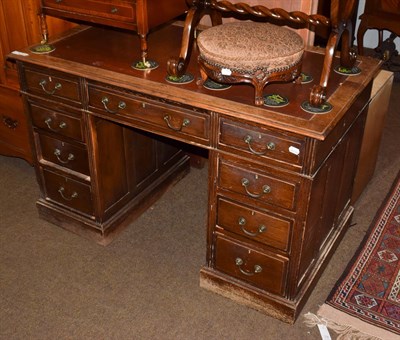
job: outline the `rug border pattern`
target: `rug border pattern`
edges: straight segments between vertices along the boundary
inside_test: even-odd
[[[400,335],[400,322],[394,322],[388,317],[384,317],[378,313],[368,311],[357,308],[357,306],[347,303],[346,300],[353,287],[358,281],[364,267],[368,264],[368,260],[376,247],[380,245],[381,236],[387,225],[391,220],[390,218],[393,213],[397,203],[400,199],[400,171],[391,188],[371,224],[371,226],[357,251],[328,297],[326,303],[332,307],[364,320],[372,320],[381,327],[393,331],[397,331]],[[362,253],[361,257],[358,256]]]

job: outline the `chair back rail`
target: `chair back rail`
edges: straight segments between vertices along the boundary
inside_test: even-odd
[[[230,12],[242,15],[249,15],[254,17],[267,19],[270,18],[286,22],[303,25],[304,26],[310,25],[315,26],[330,26],[330,19],[322,15],[314,14],[309,15],[300,11],[295,11],[289,12],[281,8],[276,8],[270,9],[262,5],[251,6],[243,2],[237,3],[232,3],[228,1],[221,1],[211,0],[211,8],[226,13]]]

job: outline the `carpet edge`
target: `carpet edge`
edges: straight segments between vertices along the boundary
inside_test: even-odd
[[[358,318],[338,310],[333,307],[326,304],[324,304],[317,310],[317,315],[321,318],[322,322],[325,322],[327,327],[339,335],[338,339],[345,338],[351,334],[351,339],[368,339],[372,340],[371,336],[376,339],[391,340],[398,340],[398,335],[385,329],[370,324]]]

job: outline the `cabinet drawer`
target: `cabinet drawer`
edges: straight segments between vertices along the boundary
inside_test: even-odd
[[[80,141],[84,142],[84,137],[82,120],[82,116],[75,116],[65,113],[60,112],[31,103],[30,106],[30,111],[32,119],[33,125],[38,128],[46,131],[50,131],[66,137],[68,137]]]
[[[49,170],[43,169],[43,176],[46,199],[54,201],[64,206],[88,215],[93,215],[93,210],[91,188],[89,184],[82,183],[65,176],[62,176]]]
[[[251,240],[257,241],[284,251],[288,251],[289,239],[292,225],[292,221],[276,217],[226,200],[222,198],[218,198],[218,217],[217,224],[222,228],[233,233],[249,238]]]
[[[282,134],[228,119],[220,118],[220,131],[218,145],[219,149],[227,149],[234,153],[241,152],[247,156],[250,155],[256,159],[268,159],[273,161],[284,162],[297,167],[302,165],[304,157],[303,158],[305,141],[295,137]]]
[[[72,144],[46,135],[40,134],[36,134],[40,144],[40,148],[42,157],[45,160],[72,170],[90,176],[88,161],[88,157],[86,147],[81,147]]]
[[[199,111],[193,111],[188,109],[170,105],[145,98],[136,97],[119,93],[110,92],[97,87],[89,86],[89,103],[90,109],[110,117],[114,117],[125,118],[129,121],[134,121],[138,126],[142,122],[153,125],[151,130],[155,131],[155,129],[172,138],[181,138],[205,145],[209,145],[210,131],[210,116],[208,112]]]
[[[275,294],[283,295],[286,277],[287,267],[288,260],[277,256],[271,255],[255,250],[248,246],[237,242],[218,233],[216,237],[215,264],[216,269],[240,280],[245,281],[259,288]]]
[[[0,107],[0,145],[2,141],[3,142],[12,146],[19,150],[29,152],[30,145],[28,136],[29,136],[28,128],[26,118],[22,113],[17,111],[13,112],[2,112]]]
[[[39,70],[25,69],[26,90],[29,93],[35,94],[50,99],[65,101],[70,104],[74,103],[77,105],[81,103],[81,99],[79,87],[79,78],[57,72],[42,70],[44,71]]]
[[[85,0],[86,1],[78,0],[43,0],[43,4],[46,9],[58,10],[63,12],[63,16],[66,17],[73,16],[73,14],[79,14],[83,16],[90,16],[91,20],[88,21],[96,21],[95,17],[126,21],[136,21],[135,9],[133,1],[128,2],[128,1],[108,1]]]
[[[236,164],[230,164],[220,159],[218,182],[219,187],[225,190],[240,194],[248,198],[254,199],[262,203],[267,203],[287,209],[294,210],[296,201],[295,199],[297,194],[297,184],[270,176],[259,171],[258,172],[240,167]]]

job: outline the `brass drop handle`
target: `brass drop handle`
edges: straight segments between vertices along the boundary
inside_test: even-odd
[[[111,9],[111,13],[114,14],[116,14],[118,12],[118,8],[114,7]]]
[[[184,118],[180,127],[176,127],[172,126],[170,121],[171,119],[169,115],[165,115],[164,118],[164,120],[169,128],[175,131],[181,131],[183,127],[187,127],[190,123],[190,120],[186,118]]]
[[[262,233],[266,231],[266,229],[267,229],[265,225],[261,225],[259,226],[257,231],[256,232],[252,232],[245,229],[245,226],[247,222],[245,218],[243,217],[239,217],[238,222],[238,223],[240,226],[242,231],[247,235],[253,237],[255,237]]]
[[[258,194],[257,193],[253,193],[248,190],[248,185],[249,187],[250,181],[246,178],[242,178],[241,183],[245,190],[248,195],[253,198],[259,198],[263,196],[265,194],[267,194],[271,192],[271,187],[267,185],[264,185],[262,188],[262,192]]]
[[[61,186],[58,190],[58,191],[63,199],[69,201],[70,201],[78,197],[78,194],[75,190],[70,197],[66,197],[64,194],[65,190],[64,187]]]
[[[53,128],[51,125],[52,121],[53,120],[49,117],[44,120],[46,121],[44,121],[48,128],[53,131],[57,132],[58,130]],[[61,121],[58,127],[61,129],[65,129],[67,126],[67,124],[66,123],[62,121],[62,123]]]
[[[253,140],[253,139],[250,135],[246,135],[244,138],[244,142],[248,145],[248,150],[249,148],[250,152],[256,155],[263,155],[267,153],[267,151],[271,151],[275,150],[275,143],[271,142],[268,142],[266,145],[266,149],[263,151],[258,151],[254,150],[251,144]]]
[[[70,153],[68,155],[67,160],[65,160],[61,159],[61,152],[60,150],[56,148],[54,151],[54,154],[61,163],[66,164],[75,159],[75,158],[74,154]]]
[[[10,117],[7,116],[3,116],[3,122],[5,125],[6,126],[11,129],[14,130],[18,127],[18,120],[15,120]]]
[[[43,79],[39,82],[39,84],[44,92],[49,95],[54,95],[54,94],[57,90],[61,90],[62,88],[62,87],[61,83],[55,83],[53,90],[47,90],[45,86],[47,85],[47,81]]]
[[[262,271],[262,267],[259,265],[254,265],[254,271],[252,272],[247,271],[241,268],[244,262],[239,256],[237,259],[236,257],[235,264],[238,266],[241,273],[247,276],[253,276],[258,273],[261,273]]]
[[[119,110],[122,110],[126,108],[126,103],[123,101],[119,101],[117,108],[117,110],[112,110],[108,108],[109,98],[105,96],[106,97],[103,97],[101,101],[106,111],[110,113],[115,114],[119,112]]]

